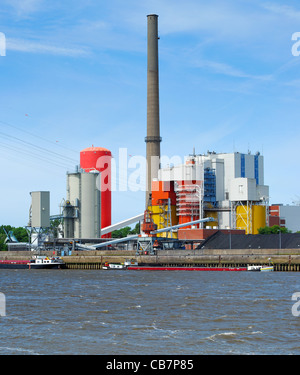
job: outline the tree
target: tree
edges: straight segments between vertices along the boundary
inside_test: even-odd
[[[6,251],[7,249],[7,245],[4,243],[6,238],[6,234],[4,232],[2,233],[1,231],[0,236],[0,251]]]
[[[0,251],[5,251],[7,250],[7,246],[5,243],[7,236],[5,232],[5,230],[7,233],[11,232],[16,237],[17,241],[22,242],[28,242],[28,234],[25,228],[21,227],[13,227],[9,225],[3,225],[5,226],[1,226],[0,233]]]
[[[132,229],[128,226],[125,227],[118,230],[116,230],[111,233],[111,237],[114,238],[123,238],[129,236],[127,235],[139,234],[140,232],[140,225],[141,224],[137,223],[134,229]]]
[[[287,229],[288,228],[277,226],[279,225],[274,225],[271,227],[267,226],[262,228],[259,228],[258,231],[259,234],[277,234],[281,232],[282,233],[288,233],[292,232]]]
[[[51,229],[54,236],[55,237],[57,238],[59,233],[58,228],[62,222],[62,219],[55,219],[50,222],[50,229]]]

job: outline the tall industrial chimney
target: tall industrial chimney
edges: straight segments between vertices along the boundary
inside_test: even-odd
[[[146,208],[148,204],[151,191],[151,187],[152,179],[158,177],[158,172],[160,164],[160,144],[161,140],[160,133],[159,104],[159,85],[158,52],[158,16],[154,14],[147,16],[148,22],[148,50],[147,73],[147,137],[145,138],[146,146],[147,169],[146,194]]]

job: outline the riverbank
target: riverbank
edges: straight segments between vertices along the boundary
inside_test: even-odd
[[[300,249],[227,249],[223,250],[213,249],[203,249],[199,250],[159,250],[156,255],[136,255],[135,250],[106,250],[84,251],[75,251],[70,255],[62,257],[68,269],[101,269],[104,262],[113,262],[122,263],[128,258],[136,259],[139,264],[185,265],[189,266],[204,265],[210,267],[222,266],[235,267],[243,267],[247,265],[258,264],[267,264],[270,257],[274,267],[274,271],[300,271]],[[34,255],[39,254],[35,251],[28,252],[10,251],[11,252],[4,251],[0,253],[0,259],[7,260],[7,259],[18,260],[28,260]],[[44,251],[41,255],[53,256],[58,254],[52,251]]]

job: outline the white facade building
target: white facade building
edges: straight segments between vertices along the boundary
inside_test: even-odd
[[[185,164],[169,168],[160,169],[158,175],[158,179],[164,181],[185,181],[185,183],[200,183],[203,188],[203,202],[202,209],[210,213],[214,212],[218,222],[218,227],[221,229],[235,228],[236,212],[237,206],[246,206],[248,211],[248,207],[252,207],[252,205],[263,205],[268,206],[269,196],[269,187],[264,184],[264,169],[263,156],[258,152],[254,155],[250,153],[246,154],[237,152],[233,153],[221,153],[209,152],[205,155],[195,155],[191,156],[187,159]],[[251,220],[251,214],[244,220]],[[267,209],[266,212],[266,223],[267,221]]]

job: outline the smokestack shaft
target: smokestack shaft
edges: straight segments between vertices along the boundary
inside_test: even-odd
[[[160,144],[161,140],[160,135],[159,101],[159,76],[158,53],[158,15],[148,15],[148,50],[147,73],[147,137],[145,138],[147,159],[146,206],[148,205],[149,195],[151,192],[151,183],[153,178],[157,178],[158,174],[160,155]]]

